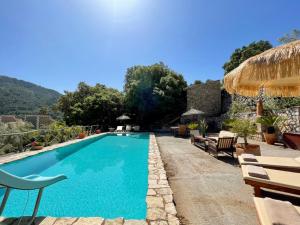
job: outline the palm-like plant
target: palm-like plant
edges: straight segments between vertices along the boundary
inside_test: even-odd
[[[275,128],[281,125],[285,120],[285,118],[284,117],[272,114],[264,116],[263,116],[257,119],[257,123],[259,123],[263,125],[264,126],[266,126],[267,130],[265,131],[270,134],[275,133]]]
[[[230,130],[235,133],[240,137],[243,137],[245,145],[248,145],[248,141],[247,138],[251,135],[252,135],[256,134],[257,130],[256,124],[250,120],[248,119],[233,119],[227,124],[231,127]]]
[[[199,129],[203,136],[204,137],[206,132],[208,128],[208,126],[205,120],[203,119],[199,121]]]

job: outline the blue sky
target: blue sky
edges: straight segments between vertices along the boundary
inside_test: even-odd
[[[28,0],[24,1],[14,0],[0,0],[0,74],[14,77],[28,81],[63,92],[63,90],[73,91],[81,80],[93,85],[99,83],[122,90],[124,82],[124,76],[128,67],[135,65],[147,65],[162,61],[177,72],[182,73],[189,84],[196,80],[219,79],[223,77],[223,71],[222,66],[234,49],[258,40],[268,40],[274,45],[278,45],[277,38],[296,28],[300,29],[300,0],[205,0],[86,0]]]

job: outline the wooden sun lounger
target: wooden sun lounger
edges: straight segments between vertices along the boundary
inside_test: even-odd
[[[271,169],[264,168],[269,177],[269,179],[264,179],[256,177],[250,176],[246,168],[246,164],[241,166],[242,170],[242,173],[245,183],[254,187],[254,194],[257,198],[261,196],[261,188],[271,189],[272,190],[289,193],[293,194],[300,195],[300,173],[291,172]]]
[[[298,158],[277,157],[261,156],[255,156],[257,162],[253,162],[245,161],[242,156],[239,156],[238,158],[240,165],[252,165],[261,166],[265,168],[275,169],[280,170],[295,172],[300,172],[300,157]]]
[[[265,205],[265,200],[264,198],[260,198],[254,197],[254,201],[258,218],[259,220],[260,225],[272,225],[273,222],[271,222],[272,218],[270,218],[271,216],[268,210],[270,210],[266,204]],[[295,224],[297,223],[295,220],[291,221],[290,222],[291,218],[287,215],[286,214],[287,218],[286,219],[284,218],[285,225]],[[299,219],[300,217],[300,207],[298,206],[293,205],[294,209],[299,213]],[[283,211],[283,216],[285,216],[285,214]]]

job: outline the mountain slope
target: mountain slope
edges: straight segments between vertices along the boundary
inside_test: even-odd
[[[51,107],[55,103],[56,103],[61,94],[56,91],[39,86],[32,83],[5,76],[0,76],[0,114],[32,114],[37,113],[42,106],[46,106]]]

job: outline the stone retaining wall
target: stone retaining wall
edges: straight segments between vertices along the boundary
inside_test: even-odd
[[[280,132],[282,133],[287,132],[299,133],[300,131],[300,106],[296,106],[298,107],[293,107],[279,110],[275,110],[274,113],[283,117],[287,119],[284,123],[280,128]],[[239,118],[250,119],[254,121],[256,120],[256,113],[254,112],[248,112],[246,113],[240,113],[238,116]],[[250,137],[252,139],[259,141],[264,141],[263,133],[261,126],[258,126],[258,130],[257,134]],[[279,133],[279,139],[281,139],[281,135]]]
[[[281,132],[300,132],[300,106],[296,106],[298,107],[294,107],[278,110],[274,110],[275,114],[279,115],[287,119],[281,128]],[[239,118],[246,118],[254,120],[256,119],[256,113],[254,112],[249,112],[247,113],[241,113],[239,114]]]

